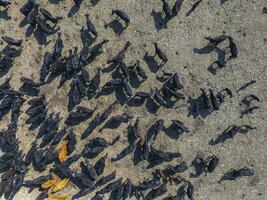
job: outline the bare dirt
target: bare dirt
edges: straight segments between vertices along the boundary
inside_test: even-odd
[[[128,40],[133,44],[124,61],[130,66],[138,59],[142,61],[142,66],[150,77],[134,91],[149,91],[151,87],[160,87],[160,83],[156,78],[163,71],[177,71],[184,85],[183,94],[196,98],[200,95],[200,88],[210,88],[218,92],[226,87],[235,92],[243,84],[253,79],[258,82],[240,93],[234,92],[234,97],[226,100],[219,111],[213,112],[205,118],[189,116],[186,102],[177,102],[172,109],[161,107],[155,112],[149,112],[145,104],[138,107],[132,107],[125,104],[117,106],[113,115],[126,111],[135,116],[141,117],[142,133],[145,134],[151,125],[158,119],[164,119],[166,128],[171,124],[171,119],[178,119],[184,122],[190,130],[189,134],[184,134],[177,139],[169,137],[163,131],[158,137],[154,145],[162,151],[180,151],[183,157],[170,163],[175,164],[182,160],[189,164],[198,155],[208,156],[214,154],[220,158],[220,164],[214,173],[203,175],[194,179],[188,177],[193,168],[181,175],[190,180],[196,188],[196,194],[195,199],[206,200],[240,199],[251,200],[260,200],[267,199],[267,144],[266,106],[267,94],[267,15],[262,13],[263,6],[267,6],[267,0],[230,0],[220,6],[220,0],[204,0],[189,18],[185,16],[195,1],[189,0],[185,1],[177,17],[170,21],[166,28],[161,28],[157,30],[152,11],[161,12],[162,4],[160,0],[100,0],[94,7],[90,0],[84,0],[78,12],[72,17],[67,16],[74,3],[70,0],[62,1],[57,4],[39,0],[40,6],[47,9],[56,15],[61,15],[64,19],[58,23],[64,43],[64,55],[68,55],[68,50],[74,47],[82,48],[82,42],[80,38],[80,28],[86,25],[84,14],[89,13],[99,33],[97,41],[107,38],[111,41],[104,47],[104,52],[87,68],[93,76],[97,67],[105,68],[107,59],[117,54]],[[18,78],[25,76],[37,80],[45,51],[51,52],[56,38],[56,34],[48,37],[49,45],[39,45],[34,34],[25,37],[27,27],[18,26],[24,17],[18,10],[24,4],[24,0],[14,0],[8,11],[8,20],[0,19],[0,34],[9,36],[24,39],[21,56],[15,59],[14,65],[5,76],[1,78],[1,84],[7,76],[12,78],[11,83],[14,88],[18,89],[21,84]],[[116,168],[118,177],[129,178],[135,183],[150,177],[153,169],[146,170],[147,163],[143,161],[134,167],[131,156],[112,164],[110,159],[128,145],[127,136],[127,124],[115,130],[104,130],[102,134],[97,130],[89,137],[102,136],[109,140],[120,134],[121,138],[119,143],[103,152],[100,156],[108,153],[109,160],[104,173],[108,174]],[[198,54],[192,49],[204,47],[207,43],[204,37],[210,35],[218,35],[224,33],[233,37],[239,49],[239,57],[228,62],[227,66],[214,75],[207,70],[208,66],[217,59],[218,54],[214,52],[207,54]],[[70,86],[68,81],[62,88],[58,89],[59,77],[50,84],[42,87],[40,93],[46,93],[49,104],[49,112],[60,112],[62,117],[66,117],[68,113],[67,108],[68,100],[67,96]],[[249,124],[258,128],[249,133],[237,135],[234,139],[228,141],[223,145],[210,146],[208,142],[219,134],[229,126],[229,125]],[[111,16],[111,10],[117,8],[121,9],[128,13],[131,18],[131,24],[120,34],[116,34],[112,28],[105,28],[105,22],[110,22],[115,18]],[[155,69],[147,64],[143,58],[147,51],[149,56],[154,54],[153,41],[158,41],[161,48],[167,53],[169,60],[161,69]],[[20,147],[25,153],[30,147],[35,138],[36,131],[31,132],[25,124],[28,115],[21,113],[17,135],[21,142]],[[243,178],[218,184],[218,180],[227,171],[232,168],[240,168],[247,165],[255,170],[255,176],[248,178]],[[253,93],[261,99],[259,110],[241,119],[240,114],[241,108],[239,104],[244,95]],[[88,101],[84,99],[81,104],[90,107],[97,105],[100,112],[116,100],[115,93]],[[18,200],[35,199],[39,192],[34,191],[28,195],[27,188],[22,188],[14,199]],[[87,126],[90,119],[74,128],[77,138]],[[61,194],[72,195],[76,190],[74,186],[70,184]],[[101,78],[101,85],[111,79],[111,73],[104,73]],[[11,118],[8,114],[0,123],[0,128],[5,128]],[[31,168],[25,179],[30,179],[40,175]],[[77,151],[81,151],[86,141],[78,142]],[[175,195],[176,187],[171,186],[169,192]],[[169,164],[163,164],[158,168],[163,168]],[[5,44],[0,44],[0,49],[4,48]],[[25,103],[22,110],[28,108]],[[82,199],[90,199],[89,196]],[[134,123],[135,118],[130,122]]]

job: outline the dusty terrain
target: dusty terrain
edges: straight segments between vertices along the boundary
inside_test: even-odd
[[[262,200],[267,198],[267,140],[266,136],[267,130],[266,119],[267,107],[266,103],[267,97],[267,15],[262,13],[263,6],[267,6],[267,0],[230,0],[220,6],[220,0],[204,0],[189,18],[185,16],[195,1],[189,0],[185,1],[178,16],[169,22],[167,27],[161,27],[157,30],[152,11],[158,12],[162,11],[162,4],[160,0],[100,0],[94,7],[91,2],[95,1],[84,0],[79,11],[72,17],[67,16],[73,4],[72,0],[63,1],[56,4],[54,0],[40,0],[40,6],[45,8],[57,15],[61,15],[64,19],[58,23],[64,43],[64,54],[68,55],[68,50],[74,47],[81,49],[80,28],[86,25],[84,14],[89,12],[99,34],[97,41],[107,38],[111,41],[104,47],[104,53],[88,66],[90,73],[94,74],[97,67],[106,67],[106,61],[117,53],[128,40],[133,44],[125,60],[128,65],[134,64],[137,59],[142,60],[142,65],[149,76],[148,80],[141,84],[135,91],[149,91],[151,87],[161,86],[155,77],[163,71],[178,71],[184,86],[183,94],[196,98],[200,95],[200,88],[211,88],[217,92],[226,87],[235,91],[243,84],[253,79],[258,82],[238,94],[234,92],[234,97],[226,100],[219,111],[214,112],[204,118],[200,116],[188,116],[188,110],[186,102],[177,102],[173,108],[165,108],[161,107],[155,112],[149,111],[144,104],[138,107],[134,107],[124,104],[118,105],[113,115],[126,111],[141,118],[143,135],[157,119],[164,119],[166,128],[171,124],[171,119],[178,119],[184,122],[190,130],[189,134],[184,134],[178,138],[172,138],[162,132],[154,143],[156,147],[164,151],[181,151],[183,160],[189,164],[198,155],[208,156],[214,154],[220,157],[220,164],[214,173],[200,176],[194,179],[190,179],[196,188],[196,199],[203,200],[243,199],[248,200]],[[24,16],[18,11],[25,0],[14,0],[8,11],[7,21],[2,13],[0,20],[0,35],[8,35],[18,39],[24,39],[21,56],[16,58],[13,66],[6,75],[0,78],[2,83],[7,77],[11,77],[11,85],[18,90],[21,84],[19,80],[21,76],[31,77],[36,80],[39,78],[39,71],[46,51],[51,52],[57,34],[48,37],[49,44],[39,45],[33,33],[30,37],[25,36],[27,27],[19,27]],[[227,66],[214,75],[207,70],[208,66],[217,59],[217,53],[213,52],[209,54],[198,54],[192,49],[205,47],[207,43],[203,36],[223,34],[223,32],[233,37],[239,49],[239,58],[229,61]],[[115,163],[109,162],[105,171],[106,175],[116,168],[118,177],[130,178],[135,184],[151,176],[152,169],[146,170],[147,162],[141,162],[135,166],[130,155],[124,159]],[[40,93],[46,93],[49,104],[49,112],[60,112],[62,117],[67,117],[67,97],[70,81],[61,88],[57,89],[59,77],[50,84],[42,87]],[[209,146],[208,142],[219,134],[229,126],[234,124],[249,124],[258,128],[247,134],[237,135],[233,140],[229,140],[223,145]],[[110,159],[128,145],[127,136],[127,125],[125,124],[114,130],[105,130],[102,135],[109,140],[121,134],[121,141],[116,145],[108,149],[99,156],[107,153]],[[131,18],[131,24],[120,34],[115,33],[111,27],[105,28],[104,24],[112,21],[111,10],[116,8],[122,9],[127,12]],[[149,56],[154,54],[153,41],[158,42],[162,49],[167,53],[169,60],[161,69],[155,69],[147,64],[143,58],[147,51]],[[248,178],[242,178],[220,184],[217,182],[222,175],[231,168],[239,168],[245,166],[252,167],[255,171],[255,176]],[[240,100],[247,94],[255,94],[261,99],[260,108],[253,114],[240,118]],[[34,140],[36,131],[30,132],[25,124],[26,114],[22,113],[19,120],[19,128],[16,134],[21,142],[20,147],[25,153],[30,147],[30,143]],[[84,99],[81,104],[89,107],[98,106],[99,110],[103,110],[116,99],[116,94],[112,94],[88,101]],[[39,191],[28,194],[24,187],[15,197],[15,200],[35,199]],[[77,138],[87,126],[90,119],[74,128]],[[70,184],[62,193],[71,195],[77,190]],[[111,78],[111,73],[104,73],[101,78],[101,85]],[[8,114],[0,123],[0,128],[5,128],[10,119]],[[26,178],[30,179],[39,175],[31,169]],[[81,150],[86,141],[78,142],[77,151]],[[101,135],[96,129],[90,138]],[[188,178],[193,167],[182,175]],[[174,195],[177,188],[173,185],[170,190]],[[0,51],[6,45],[0,43]],[[169,164],[177,163],[176,159]],[[169,165],[164,163],[160,168]],[[23,110],[28,107],[24,103]]]

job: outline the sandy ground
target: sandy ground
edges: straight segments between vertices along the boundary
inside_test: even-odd
[[[111,41],[104,47],[104,53],[88,66],[89,71],[94,74],[97,67],[105,67],[107,59],[115,55],[127,41],[131,41],[132,46],[125,60],[127,64],[131,65],[138,59],[142,61],[142,65],[149,76],[148,80],[140,85],[135,91],[149,91],[152,86],[160,86],[160,82],[156,80],[156,76],[161,74],[162,70],[169,71],[176,70],[179,74],[184,85],[183,94],[196,98],[200,95],[200,87],[211,88],[217,92],[226,87],[234,91],[246,82],[252,79],[258,80],[256,84],[226,100],[220,110],[204,118],[188,116],[188,110],[185,103],[179,102],[172,109],[159,108],[156,113],[149,113],[145,106],[135,107],[124,105],[117,106],[113,115],[126,111],[141,117],[142,131],[144,135],[149,128],[157,119],[164,119],[167,127],[171,124],[171,119],[178,119],[184,122],[192,132],[184,134],[178,139],[172,139],[163,132],[159,136],[155,142],[156,147],[164,151],[180,151],[182,155],[182,160],[190,164],[196,154],[206,156],[214,154],[220,157],[220,164],[213,174],[202,175],[198,178],[190,179],[196,188],[196,199],[203,200],[241,199],[252,200],[262,200],[267,198],[267,153],[266,138],[267,128],[266,121],[267,79],[267,15],[262,14],[262,8],[267,5],[266,0],[230,0],[221,6],[219,0],[204,0],[191,16],[187,17],[185,15],[195,1],[189,0],[185,1],[178,16],[169,22],[167,28],[156,29],[154,19],[151,14],[153,9],[157,12],[161,12],[162,4],[160,0],[101,0],[94,7],[89,0],[84,0],[79,11],[72,17],[67,16],[74,1],[68,0],[56,4],[40,0],[40,6],[49,10],[53,13],[65,17],[58,23],[64,42],[64,55],[67,55],[69,49],[73,47],[81,49],[80,28],[86,25],[84,14],[89,12],[99,34],[98,41],[107,38]],[[34,35],[25,38],[26,27],[18,27],[24,16],[18,11],[25,0],[16,0],[8,10],[9,20],[0,19],[0,34],[24,39],[22,52],[20,57],[16,58],[14,65],[6,75],[1,78],[1,84],[6,77],[12,77],[11,83],[14,88],[18,88],[22,84],[18,80],[22,76],[38,79],[44,53],[52,50],[56,34],[47,38],[52,41],[47,45],[39,45]],[[233,37],[237,44],[240,52],[238,58],[230,61],[224,69],[213,75],[207,71],[208,66],[217,59],[217,53],[205,54],[194,53],[193,48],[203,48],[207,43],[203,36],[222,34],[224,32]],[[151,176],[152,169],[146,170],[147,162],[142,162],[134,167],[131,156],[115,163],[108,163],[105,171],[105,175],[117,168],[117,177],[130,178],[135,184]],[[67,117],[67,95],[69,88],[69,81],[61,88],[57,90],[59,79],[57,78],[50,84],[41,88],[41,93],[46,93],[49,104],[49,112],[60,112],[62,117]],[[250,124],[258,129],[244,135],[239,135],[222,145],[211,146],[207,143],[229,126],[235,124]],[[120,34],[116,34],[112,28],[104,28],[104,23],[112,21],[111,10],[116,8],[123,9],[131,16],[131,25]],[[99,156],[107,153],[110,159],[127,146],[127,125],[122,125],[119,129],[111,130],[105,130],[102,135],[109,140],[120,134],[122,139],[118,144],[108,149]],[[151,69],[143,59],[146,52],[150,55],[154,54],[153,41],[158,42],[169,58],[168,63],[158,70]],[[221,184],[217,182],[222,175],[231,168],[239,168],[244,166],[253,167],[255,174],[252,178],[244,178]],[[261,99],[260,108],[253,114],[240,119],[240,100],[247,94],[256,94]],[[18,137],[21,142],[21,149],[26,152],[37,131],[30,132],[25,124],[27,117],[24,112],[19,119]],[[117,98],[112,94],[88,101],[84,100],[81,104],[91,107],[97,105],[100,111],[104,109]],[[37,191],[28,194],[24,187],[15,197],[15,200],[36,199]],[[87,126],[89,120],[74,128],[78,137]],[[62,193],[73,195],[76,189],[70,184]],[[39,175],[32,168],[25,179],[30,179]],[[110,73],[105,73],[101,78],[101,85],[111,78]],[[0,127],[5,128],[10,119],[9,114],[0,123]],[[81,150],[86,141],[78,143],[77,151]],[[193,169],[191,168],[183,176],[188,178]],[[174,194],[177,188],[173,186],[169,192]],[[96,131],[89,138],[101,135]],[[4,48],[4,44],[0,44],[0,49]],[[24,103],[23,110],[28,107]],[[179,162],[175,159],[171,164]],[[165,164],[159,167],[164,168]]]

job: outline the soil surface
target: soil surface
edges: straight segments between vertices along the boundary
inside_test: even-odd
[[[121,135],[121,139],[115,146],[108,148],[96,158],[92,160],[92,164],[100,157],[108,153],[108,162],[104,173],[108,174],[116,168],[118,177],[129,178],[136,184],[150,177],[153,170],[184,161],[190,166],[192,160],[199,154],[205,157],[215,154],[220,158],[220,164],[213,173],[203,174],[197,178],[190,178],[190,173],[195,172],[192,167],[181,175],[191,181],[196,189],[195,199],[204,200],[221,200],[225,199],[242,200],[260,200],[267,199],[267,127],[266,123],[267,103],[267,15],[262,12],[263,7],[267,6],[267,0],[229,0],[221,5],[222,0],[203,0],[190,16],[185,15],[196,1],[192,0],[186,0],[183,4],[179,14],[164,26],[161,21],[162,2],[158,0],[84,0],[79,9],[73,16],[69,13],[74,4],[72,0],[59,1],[55,0],[39,0],[40,6],[64,18],[58,23],[64,44],[63,56],[67,56],[69,49],[76,47],[80,50],[83,45],[81,38],[81,28],[86,26],[85,14],[89,13],[98,33],[96,43],[105,38],[110,40],[104,47],[104,52],[86,67],[93,77],[98,67],[107,68],[107,59],[111,58],[119,52],[128,40],[132,44],[125,58],[126,65],[133,65],[139,58],[142,66],[148,75],[148,80],[139,84],[133,84],[134,91],[150,91],[151,88],[160,87],[162,83],[156,78],[162,75],[162,71],[170,72],[177,71],[185,88],[181,91],[186,97],[186,101],[178,101],[170,108],[160,107],[156,110],[145,103],[137,106],[126,104],[124,99],[117,93],[113,93],[88,100],[83,100],[80,105],[91,107],[97,106],[99,113],[118,98],[119,104],[111,115],[127,112],[134,116],[130,123],[121,125],[117,130],[105,129],[101,134],[97,128],[87,140],[80,141],[80,134],[84,131],[92,117],[74,128],[78,141],[77,152],[81,152],[88,140],[97,136],[104,137],[109,141],[117,135]],[[7,77],[11,77],[11,86],[18,90],[21,85],[19,78],[23,76],[38,80],[41,66],[45,52],[52,52],[57,33],[47,37],[47,41],[43,41],[26,26],[21,25],[24,17],[19,10],[26,0],[15,0],[6,12],[1,6],[0,11],[0,36],[5,35],[24,40],[21,55],[15,59],[13,66],[1,79],[1,84]],[[175,134],[160,133],[153,145],[163,151],[181,152],[183,158],[149,169],[145,169],[148,164],[145,160],[134,166],[131,155],[115,163],[109,160],[128,145],[127,125],[135,123],[136,116],[141,118],[142,135],[145,135],[150,127],[159,119],[164,119],[165,127],[169,127],[172,119],[179,119],[190,129],[190,133],[185,133],[177,138]],[[187,99],[199,97],[201,93],[200,88],[212,88],[216,93],[227,87],[233,91],[234,97],[226,99],[219,110],[207,115],[190,116]],[[232,36],[239,49],[238,58],[229,60],[225,66],[214,75],[208,69],[212,62],[216,61],[220,52],[208,52],[202,49],[208,43],[204,37],[209,35],[214,36],[224,34]],[[65,119],[68,114],[68,94],[70,87],[70,81],[66,82],[61,88],[57,89],[59,77],[51,83],[41,87],[40,94],[45,93],[47,97],[49,112],[60,112],[60,116]],[[230,125],[240,125],[247,124],[258,128],[246,134],[238,134],[235,138],[214,146],[209,145],[209,141],[217,136]],[[20,143],[20,148],[26,153],[35,139],[36,130],[30,132],[25,122],[28,116],[22,111],[17,132]],[[253,168],[255,172],[254,176],[247,178],[240,178],[234,181],[226,181],[219,185],[218,181],[223,174],[232,168],[237,169],[245,166]],[[242,109],[240,105],[241,99],[248,94],[256,94],[260,99],[260,109],[240,119],[240,113]],[[111,14],[112,9],[123,9],[131,18],[131,24],[126,29],[123,21],[117,22]],[[155,40],[170,59],[164,66],[158,67],[159,59],[153,60]],[[19,200],[35,199],[39,193],[36,189],[30,194],[26,188],[22,188],[14,199]],[[60,194],[72,195],[79,190],[70,183]],[[235,92],[239,87],[251,80],[258,81],[240,93]],[[112,79],[112,71],[101,74],[101,85]],[[30,168],[25,179],[31,179],[41,174]],[[0,128],[5,128],[10,120],[10,115],[6,115],[0,122]],[[169,194],[175,194],[178,187],[174,185],[169,187]],[[78,163],[73,165],[71,169],[79,169]],[[22,108],[24,112],[29,106],[25,103]],[[4,49],[6,44],[0,43],[0,50]],[[174,0],[169,0],[170,4],[174,4]],[[90,196],[81,199],[91,199]],[[60,128],[65,127],[62,122]]]

